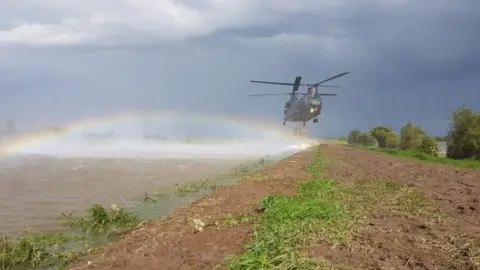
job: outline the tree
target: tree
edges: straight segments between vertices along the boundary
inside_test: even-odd
[[[415,126],[409,121],[407,125],[403,126],[401,130],[400,143],[400,148],[403,150],[415,150],[419,148],[422,143],[425,133],[420,127],[416,126]]]
[[[418,151],[429,154],[434,156],[438,156],[439,152],[439,149],[437,141],[432,137],[430,136],[425,136],[422,141],[422,142],[418,148]]]
[[[348,143],[351,144],[360,144],[361,142],[361,138],[362,132],[360,130],[356,129],[355,129],[351,131],[350,130],[348,137]]]
[[[388,137],[386,143],[386,148],[393,149],[399,148],[400,144],[400,138],[397,136],[390,136],[392,137]]]
[[[395,132],[390,128],[385,126],[379,126],[372,129],[371,129],[370,133],[376,140],[378,144],[378,147],[382,148],[386,148],[388,139],[397,136]]]
[[[480,161],[480,114],[473,112],[468,106],[463,106],[452,113],[452,121],[450,125],[450,129],[447,136],[447,157],[455,159],[459,159],[474,158]]]
[[[366,146],[371,147],[376,146],[378,142],[377,141],[369,132],[364,132],[366,133],[361,133],[359,139],[360,140],[360,144]]]

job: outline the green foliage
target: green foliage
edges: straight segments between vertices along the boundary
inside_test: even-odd
[[[100,205],[94,204],[88,211],[88,216],[81,218],[74,218],[71,213],[61,215],[67,220],[66,225],[76,230],[67,233],[45,234],[32,234],[26,233],[13,241],[5,237],[0,240],[0,269],[4,270],[17,269],[36,269],[40,267],[54,267],[54,269],[63,268],[83,256],[88,254],[95,253],[99,249],[89,248],[89,242],[93,240],[92,235],[97,234],[104,233],[104,236],[109,237],[111,233],[117,232],[117,229],[134,227],[138,222],[135,215],[125,211],[113,204],[109,210]]]
[[[419,146],[418,151],[434,156],[438,156],[440,150],[439,149],[437,142],[433,137],[429,136],[425,136],[422,141],[421,145]]]
[[[379,205],[387,207],[405,215],[423,215],[431,219],[437,212],[421,193],[393,181],[379,181],[375,180],[363,181],[342,182],[322,178],[322,170],[325,163],[325,159],[318,159],[309,167],[309,171],[316,179],[302,182],[297,187],[297,193],[295,197],[289,197],[274,195],[265,197],[260,203],[260,208],[263,212],[255,229],[253,242],[247,246],[244,253],[229,258],[229,269],[235,270],[254,269],[272,270],[277,269],[297,269],[301,270],[320,269],[335,269],[327,261],[311,260],[301,251],[310,244],[321,242],[334,246],[348,245],[354,238],[356,228],[368,219],[364,218],[375,213]]]
[[[137,218],[133,213],[126,212],[115,205],[112,205],[111,209],[107,209],[100,205],[96,204],[88,210],[89,216],[82,218],[75,218],[70,214],[62,214],[62,217],[67,219],[66,225],[76,229],[80,229],[81,233],[76,232],[49,234],[30,234],[26,233],[13,241],[5,237],[0,240],[0,269],[4,270],[17,269],[36,269],[40,267],[53,267],[57,269],[66,267],[70,263],[74,262],[82,256],[97,252],[97,249],[89,248],[89,241],[92,240],[87,232],[98,234],[102,232],[106,233],[111,232],[115,232],[115,229],[132,227],[137,224]]]
[[[67,222],[65,224],[73,228],[81,228],[84,232],[91,233],[107,232],[109,229],[114,231],[118,228],[130,227],[135,226],[138,222],[137,218],[133,213],[127,212],[120,208],[116,204],[112,205],[110,209],[108,209],[98,204],[94,204],[88,211],[89,215],[85,217],[79,218],[73,218],[71,214],[67,215],[62,213],[62,217],[67,219]]]
[[[381,126],[373,128],[369,133],[374,137],[379,148],[384,148],[392,151],[382,151],[392,154],[412,157],[423,160],[426,160],[463,167],[474,168],[480,168],[480,163],[471,160],[476,160],[480,161],[480,113],[476,113],[466,106],[463,106],[454,112],[450,129],[447,137],[435,137],[428,136],[422,128],[409,122],[401,129],[400,137],[396,136],[395,132],[389,127]],[[374,146],[372,139],[367,136],[358,129],[350,131],[348,139],[349,144],[369,147]],[[441,141],[447,140],[447,158],[443,158],[437,157],[440,153],[438,142],[437,138]],[[455,162],[450,159],[470,159],[470,161]],[[382,149],[370,149],[379,151]]]
[[[466,159],[470,158],[480,160],[480,113],[476,113],[466,106],[463,106],[453,112],[451,126],[447,136],[447,156],[454,159]]]
[[[397,136],[395,132],[390,128],[385,126],[379,126],[372,129],[371,129],[370,133],[376,140],[378,144],[378,147],[382,148],[386,148],[387,146],[387,140],[389,140],[389,138],[395,137]]]
[[[62,234],[56,235],[22,235],[17,241],[13,242],[9,240],[5,237],[0,240],[0,269],[4,270],[11,269],[35,269],[41,266],[61,266],[73,261],[78,258],[78,253],[73,251],[66,251],[62,250],[61,245],[66,243],[72,239]]]
[[[207,190],[212,191],[216,190],[219,186],[219,183],[228,180],[238,180],[238,179],[246,176],[252,172],[263,169],[267,165],[271,164],[273,160],[261,158],[261,159],[256,160],[242,164],[235,168],[231,169],[229,173],[220,174],[211,178],[203,178],[200,180],[191,181],[180,184],[175,184],[174,188],[163,188],[155,190],[153,193],[145,193],[143,199],[144,202],[154,203],[170,198],[171,196],[184,197],[189,194]]]
[[[359,144],[363,145],[364,146],[370,146],[368,147],[376,146],[377,144],[377,140],[369,133],[363,133],[360,135],[360,139]]]
[[[368,146],[374,146],[378,143],[377,142],[374,137],[370,134],[368,133],[364,133],[356,129],[351,131],[350,132],[348,138],[348,143],[350,144]]]
[[[348,138],[344,136],[340,136],[338,139],[339,141],[346,142],[348,141]]]
[[[403,127],[402,127],[401,131],[400,142],[400,149],[405,150],[414,150],[419,148],[422,143],[425,133],[419,126],[414,126],[411,122],[407,122],[409,123]]]
[[[351,144],[359,144],[360,142],[360,138],[362,134],[361,130],[355,129],[351,131],[350,131],[348,135],[348,143]]]
[[[374,148],[363,148],[371,151],[379,152],[395,156],[407,157],[429,162],[441,164],[451,166],[463,168],[471,168],[480,169],[480,161],[474,160],[473,159],[457,160],[446,157],[436,156],[422,152],[413,150],[388,149]]]
[[[348,210],[341,204],[333,201],[339,188],[336,182],[317,180],[300,184],[298,188],[298,196],[294,198],[274,195],[266,197],[259,203],[264,211],[259,225],[255,229],[254,235],[255,241],[248,247],[247,253],[231,258],[229,269],[317,269],[322,266],[322,262],[315,262],[302,254],[298,247],[304,246],[311,241],[313,234],[321,233],[332,242],[341,243],[345,241],[347,236],[343,231],[353,220]]]
[[[395,149],[399,147],[400,145],[401,140],[400,139],[398,136],[391,136],[387,138],[386,143],[386,148],[391,149]]]

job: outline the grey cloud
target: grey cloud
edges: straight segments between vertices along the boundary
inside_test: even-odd
[[[468,0],[457,2],[441,0],[437,1],[408,2],[392,7],[393,2],[375,1],[357,2],[351,1],[326,8],[271,8],[264,11],[268,20],[220,29],[209,35],[197,37],[183,42],[158,44],[154,38],[141,39],[141,43],[116,43],[109,46],[78,45],[60,48],[33,48],[16,46],[0,53],[0,114],[14,115],[22,122],[64,121],[94,113],[109,113],[130,109],[176,109],[237,115],[256,115],[281,121],[284,98],[253,99],[246,96],[254,92],[283,92],[291,89],[248,84],[249,78],[290,81],[297,75],[303,76],[305,81],[314,82],[343,71],[352,71],[350,75],[334,83],[347,84],[350,88],[337,90],[340,96],[324,99],[324,112],[317,126],[312,125],[312,132],[327,136],[339,136],[354,127],[364,129],[377,125],[387,124],[398,128],[410,119],[438,134],[446,131],[451,110],[463,104],[479,109],[480,39],[478,28],[480,24],[480,3]],[[287,42],[274,38],[280,35],[287,37],[311,37],[309,44],[293,38]],[[189,1],[190,5],[200,9],[209,9],[209,3]]]

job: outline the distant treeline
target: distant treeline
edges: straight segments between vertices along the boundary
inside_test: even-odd
[[[369,131],[365,132],[355,129],[349,132],[348,137],[341,137],[340,140],[346,141],[350,144],[392,149],[396,149],[421,152],[436,156],[440,153],[437,142],[447,142],[446,157],[454,159],[473,159],[480,160],[480,112],[473,112],[468,106],[463,106],[453,112],[449,130],[447,136],[430,136],[419,126],[415,126],[411,121],[401,128],[400,134],[397,134],[392,128],[385,126],[374,127]]]
[[[446,136],[435,136],[434,139],[439,142],[446,142],[448,139],[448,137]]]

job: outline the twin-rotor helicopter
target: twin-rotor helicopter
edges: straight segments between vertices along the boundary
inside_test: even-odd
[[[290,95],[290,99],[285,103],[283,125],[287,122],[302,122],[304,127],[312,118],[314,123],[318,123],[318,116],[321,114],[323,105],[321,96],[335,96],[338,94],[321,93],[317,92],[319,87],[347,87],[340,85],[322,85],[326,82],[341,77],[350,73],[351,72],[344,72],[314,84],[301,84],[302,76],[297,76],[293,83],[289,83],[266,81],[249,80],[254,83],[288,86],[292,86],[292,93],[260,94],[249,95],[258,97],[263,96]],[[298,91],[300,86],[304,86],[308,87],[306,93],[298,93]]]

